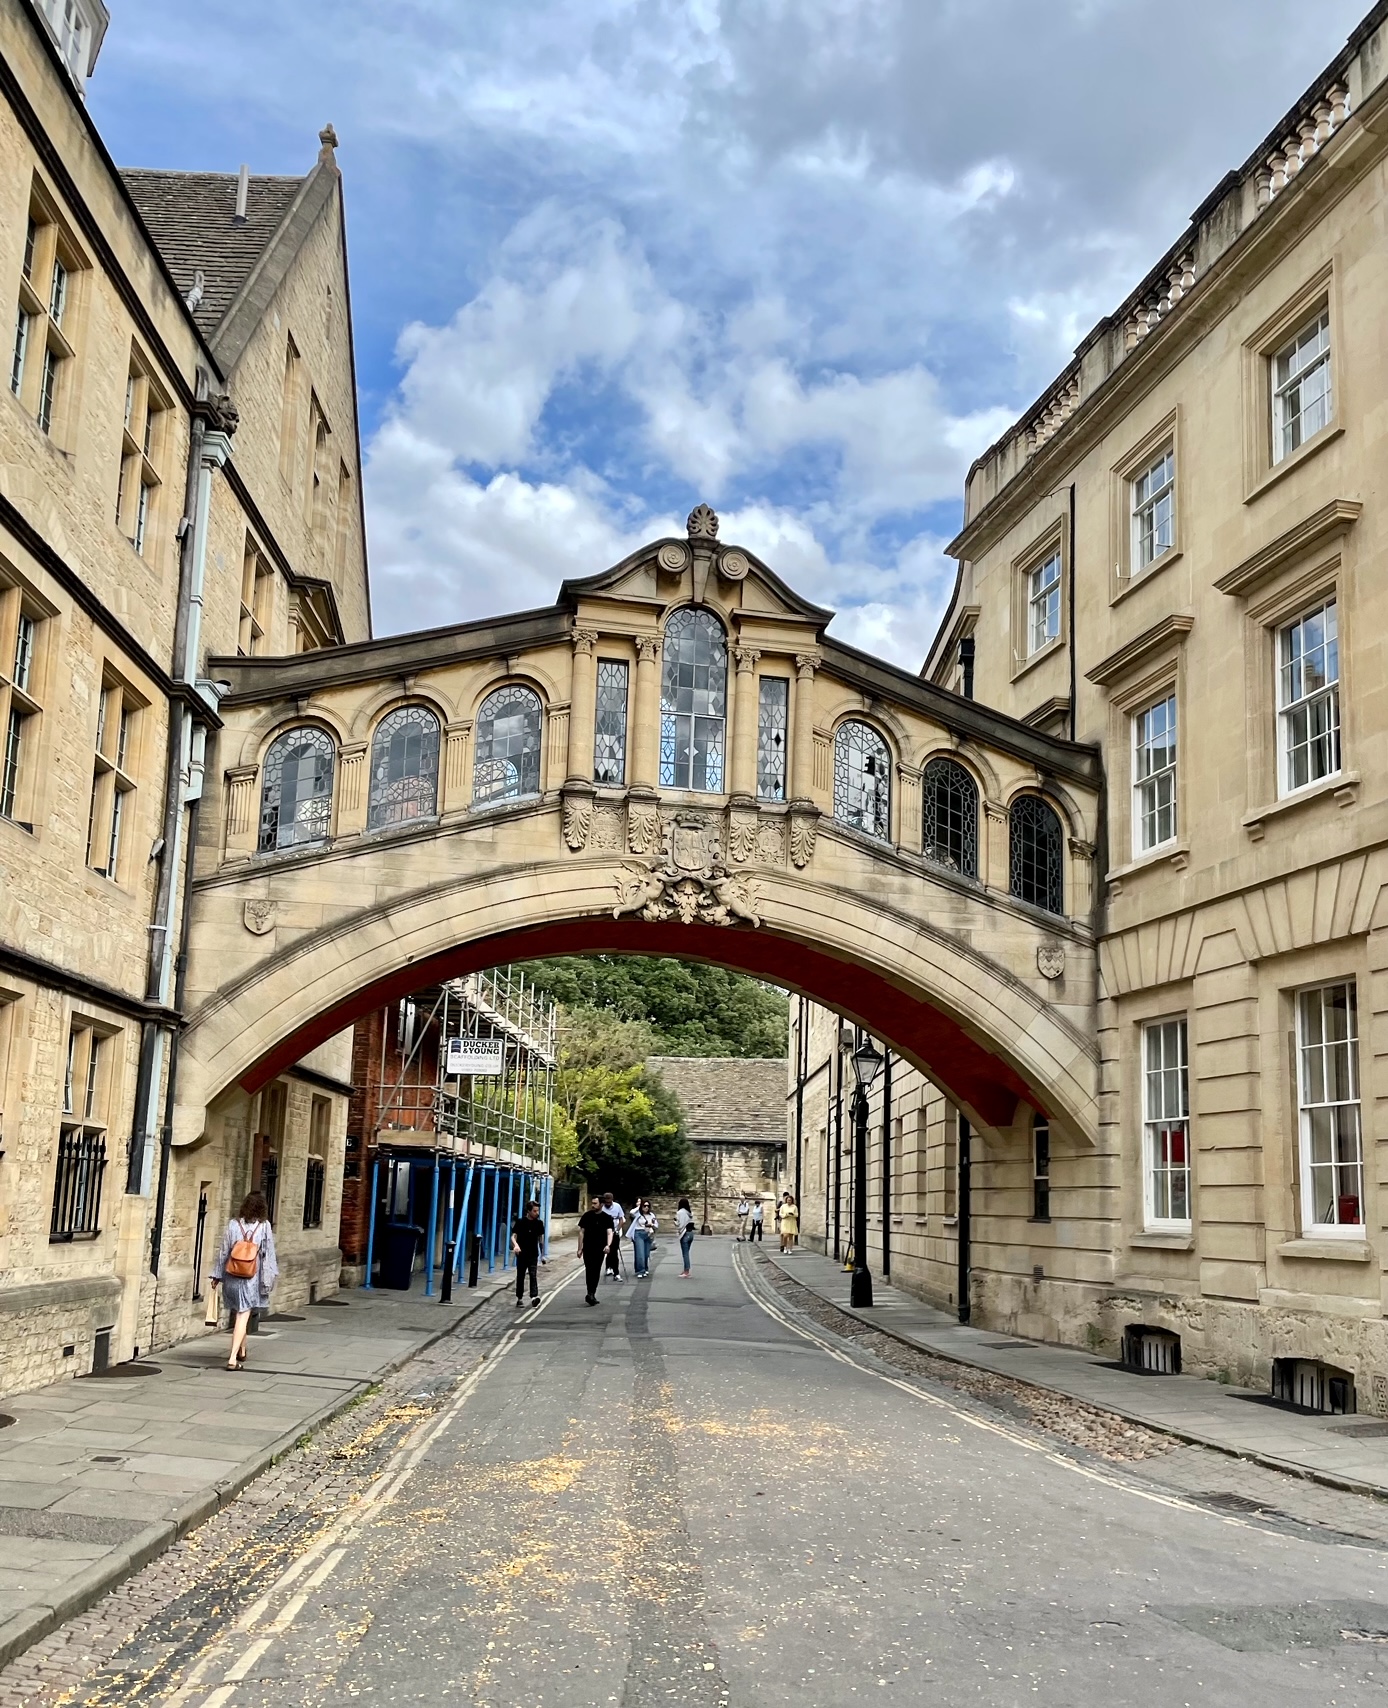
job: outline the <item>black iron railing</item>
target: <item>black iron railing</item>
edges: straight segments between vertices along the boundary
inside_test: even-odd
[[[192,1300],[197,1301],[203,1299],[202,1271],[204,1251],[205,1228],[208,1212],[208,1196],[205,1190],[199,1193],[193,1260],[193,1285]]]
[[[103,1181],[107,1163],[105,1135],[79,1132],[62,1133],[59,1143],[52,1210],[50,1242],[63,1242],[96,1237],[100,1230],[100,1215]]]
[[[323,1157],[311,1156],[307,1158],[303,1216],[303,1227],[307,1229],[320,1227],[322,1223],[322,1211],[326,1174],[326,1163]]]
[[[279,1172],[279,1159],[275,1154],[271,1153],[264,1156],[261,1167],[260,1189],[267,1201],[269,1221],[274,1224],[277,1216],[277,1195]]]

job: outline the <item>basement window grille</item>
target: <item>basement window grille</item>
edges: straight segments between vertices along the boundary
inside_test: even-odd
[[[107,1163],[105,1135],[77,1131],[62,1133],[59,1143],[51,1221],[50,1242],[67,1242],[96,1238],[99,1234],[103,1182]]]

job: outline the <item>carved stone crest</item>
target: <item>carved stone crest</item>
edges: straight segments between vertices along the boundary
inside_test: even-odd
[[[718,858],[720,850],[716,830],[707,818],[697,814],[679,813],[670,821],[666,841],[669,865],[682,872],[695,874],[707,872]]]
[[[761,823],[757,831],[757,856],[762,862],[780,864],[785,860],[785,840],[782,820],[775,819]]]
[[[1053,944],[1044,944],[1037,947],[1036,958],[1038,970],[1046,980],[1057,980],[1063,976],[1066,964],[1065,952],[1062,946]]]
[[[562,831],[565,843],[571,851],[580,851],[586,846],[592,825],[593,803],[588,797],[580,795],[567,795],[563,801],[563,818]]]
[[[275,927],[278,904],[274,899],[251,899],[245,901],[243,907],[243,922],[246,929],[254,935],[260,936],[268,934]]]
[[[591,842],[594,849],[601,851],[613,851],[622,847],[623,829],[620,811],[610,806],[599,806],[595,812],[591,835]]]
[[[613,918],[635,915],[652,922],[678,918],[683,923],[699,922],[716,925],[730,925],[740,921],[757,928],[762,922],[758,909],[760,897],[758,884],[741,874],[731,874],[720,863],[701,873],[684,872],[667,863],[658,867],[627,861],[616,879],[617,897]]]

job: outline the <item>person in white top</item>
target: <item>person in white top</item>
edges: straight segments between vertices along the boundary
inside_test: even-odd
[[[763,1237],[764,1217],[764,1209],[761,1198],[757,1197],[752,1204],[748,1220],[747,1237],[749,1241],[761,1242]]]
[[[603,1212],[609,1216],[613,1222],[614,1240],[608,1249],[606,1264],[608,1273],[620,1282],[625,1278],[621,1275],[620,1260],[620,1242],[626,1223],[625,1213],[620,1203],[616,1201],[611,1193],[603,1193],[602,1206]]]
[[[747,1198],[744,1194],[737,1206],[736,1212],[738,1219],[737,1239],[740,1243],[746,1237],[747,1221],[750,1211],[750,1206]]]
[[[695,1233],[695,1222],[688,1198],[681,1198],[676,1212],[675,1222],[681,1250],[683,1266],[680,1278],[688,1277],[690,1273],[690,1253]]]
[[[631,1235],[635,1263],[634,1270],[636,1279],[649,1279],[649,1258],[654,1236],[659,1224],[648,1199],[642,1199],[632,1218]]]

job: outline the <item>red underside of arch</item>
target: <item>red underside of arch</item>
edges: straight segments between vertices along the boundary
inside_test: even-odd
[[[796,941],[761,930],[728,929],[701,924],[595,918],[500,933],[409,964],[361,989],[288,1037],[242,1076],[242,1087],[253,1092],[354,1021],[384,1005],[437,982],[507,963],[550,956],[616,953],[675,956],[710,962],[787,986],[858,1021],[899,1052],[934,1070],[953,1094],[989,1126],[1009,1125],[1018,1099],[1044,1103],[1008,1065],[982,1047],[951,1019],[872,971]]]

